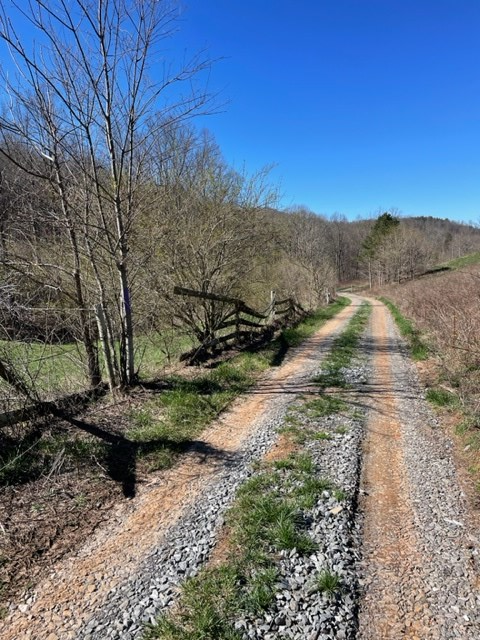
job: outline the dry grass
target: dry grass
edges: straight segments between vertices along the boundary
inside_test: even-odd
[[[463,403],[476,415],[480,414],[480,269],[477,265],[450,273],[424,278],[401,285],[386,287],[381,292],[397,305],[403,314],[413,321],[416,327],[423,333],[435,352],[441,366],[441,382],[454,389]]]

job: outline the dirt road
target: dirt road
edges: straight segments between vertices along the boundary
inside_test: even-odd
[[[15,603],[10,612],[0,624],[0,635],[3,640],[33,639],[38,640],[67,640],[79,637],[80,631],[122,585],[133,580],[143,560],[157,547],[161,545],[166,533],[198,499],[215,476],[230,463],[232,458],[254,431],[260,429],[263,422],[278,410],[284,410],[298,392],[308,390],[308,381],[322,356],[328,349],[331,340],[354,313],[356,305],[351,305],[325,324],[315,335],[292,353],[282,366],[272,369],[247,397],[239,399],[223,418],[209,428],[195,447],[184,457],[183,461],[158,479],[158,484],[138,497],[130,507],[125,506],[117,516],[117,522],[104,528],[74,556],[54,567],[50,576],[35,587],[26,601]]]
[[[352,617],[358,612],[356,638],[363,640],[476,640],[480,639],[479,541],[469,519],[468,508],[455,470],[451,448],[423,396],[413,366],[384,305],[375,300],[368,334],[363,343],[363,360],[372,362],[373,378],[345,395],[346,402],[367,410],[361,477],[355,476],[360,485],[357,519],[362,533],[359,539],[358,602],[352,603]],[[34,587],[23,601],[15,603],[0,625],[0,635],[3,640],[99,640],[141,637],[141,616],[145,609],[155,609],[162,600],[162,581],[157,579],[176,548],[161,556],[155,555],[171,536],[186,536],[184,544],[189,553],[198,540],[187,540],[190,523],[201,519],[213,541],[199,551],[201,564],[215,545],[215,531],[222,525],[215,518],[215,508],[204,502],[206,494],[220,493],[223,506],[231,501],[246,466],[275,447],[276,425],[298,394],[318,393],[310,381],[332,341],[361,303],[363,298],[351,295],[353,303],[292,354],[281,367],[276,368],[205,433],[179,465],[161,475],[133,501],[120,507],[113,522],[103,528],[76,554],[53,568],[50,576]],[[181,546],[177,560],[182,580],[188,571]],[[320,615],[315,638],[337,638],[323,628]],[[268,637],[300,638],[285,627],[280,635]],[[154,604],[139,593],[154,593]],[[135,610],[125,615],[122,628],[122,608]],[[191,514],[183,530],[177,527]],[[165,586],[171,577],[164,575]]]
[[[367,424],[361,485],[360,514],[363,526],[362,572],[363,590],[360,605],[358,637],[364,640],[480,639],[480,623],[477,612],[480,599],[479,587],[478,540],[469,520],[468,510],[453,462],[451,444],[442,432],[423,397],[414,368],[399,339],[388,310],[380,302],[374,302],[371,324],[371,348],[373,356],[374,377],[368,388],[365,400],[370,416]]]

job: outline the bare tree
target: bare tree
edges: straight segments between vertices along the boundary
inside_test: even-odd
[[[335,263],[331,256],[332,252],[331,241],[328,222],[323,218],[304,208],[299,208],[291,211],[288,220],[288,233],[285,238],[285,249],[291,263],[298,265],[303,270],[304,296],[310,297],[306,301],[311,307],[315,307],[325,302],[329,297],[329,293],[337,282]]]
[[[32,0],[26,9],[21,4],[11,3],[30,23],[38,35],[38,47],[23,42],[12,23],[5,2],[0,17],[0,36],[7,44],[18,69],[15,82],[4,76],[9,100],[0,119],[3,141],[0,151],[16,162],[11,152],[12,142],[25,148],[25,157],[17,164],[28,174],[47,182],[52,189],[69,242],[71,263],[68,267],[75,283],[75,299],[80,310],[91,304],[93,286],[106,319],[104,345],[115,365],[110,370],[110,386],[131,384],[135,378],[133,332],[130,239],[136,219],[144,204],[145,185],[151,178],[148,172],[151,141],[157,129],[200,112],[208,101],[205,92],[192,89],[192,79],[210,64],[202,57],[196,57],[176,71],[164,63],[162,79],[153,81],[149,76],[152,64],[160,62],[159,43],[171,35],[178,12],[167,0]],[[184,83],[189,87],[185,96],[177,86]],[[82,325],[88,327],[87,318],[82,318]],[[93,341],[85,335],[85,345]],[[175,86],[173,96],[168,91]]]
[[[159,218],[150,233],[157,254],[151,261],[150,276],[152,280],[152,289],[161,292],[161,306],[173,310],[202,342],[208,338],[232,309],[215,301],[183,298],[171,295],[175,285],[210,293],[241,297],[249,293],[254,271],[262,257],[268,258],[265,249],[269,239],[268,209],[276,199],[275,189],[268,184],[268,168],[253,175],[233,170],[226,165],[218,147],[209,134],[205,132],[197,136],[181,127],[177,132],[170,131],[161,157],[169,158],[158,167],[162,172],[162,205],[157,209]]]

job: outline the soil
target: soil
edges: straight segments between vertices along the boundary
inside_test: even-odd
[[[386,307],[375,302],[372,314],[372,340],[374,351],[374,380],[372,384],[373,392],[369,400],[372,409],[368,423],[365,442],[360,505],[364,524],[363,545],[363,561],[368,579],[360,609],[360,638],[367,640],[374,638],[424,640],[433,637],[430,632],[431,619],[422,585],[422,567],[424,560],[419,552],[402,448],[402,440],[389,352],[389,342],[386,326]]]

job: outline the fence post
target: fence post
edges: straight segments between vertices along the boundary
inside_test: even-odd
[[[102,345],[107,372],[110,390],[113,391],[115,384],[115,379],[110,348],[108,337],[106,321],[104,310],[102,304],[97,304],[95,307],[95,313],[97,321],[99,333],[99,337]]]
[[[236,341],[240,343],[240,306],[238,302],[236,302],[235,305],[235,321]]]
[[[270,305],[268,317],[268,322],[270,325],[274,324],[275,320],[275,312],[276,308],[275,306],[276,298],[276,294],[275,290],[271,290],[270,295]]]

